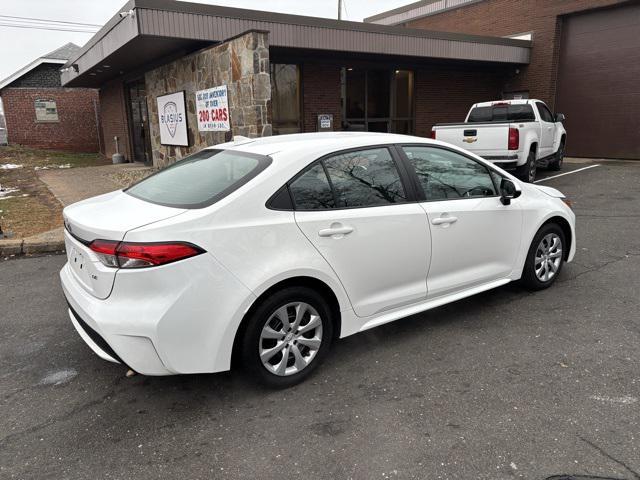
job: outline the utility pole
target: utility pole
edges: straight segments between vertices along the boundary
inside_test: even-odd
[[[341,20],[342,18],[342,1],[344,0],[338,0],[338,20]]]

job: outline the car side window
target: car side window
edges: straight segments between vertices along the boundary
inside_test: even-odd
[[[387,148],[373,148],[341,153],[323,159],[290,183],[290,190],[297,210],[315,210],[333,208],[348,208],[377,206],[404,202],[408,199],[396,165]]]
[[[538,102],[537,105],[540,115],[542,120],[546,122],[554,123],[554,119],[553,116],[546,106],[540,102]]]
[[[463,155],[441,148],[417,146],[406,146],[401,147],[408,158],[416,173],[428,201],[484,197],[489,197],[498,195],[488,168],[481,164]]]
[[[290,190],[296,209],[301,210],[318,210],[335,208],[334,196],[329,183],[324,169],[322,163],[318,163],[302,174],[290,184]]]
[[[365,207],[382,205],[403,202],[407,199],[398,170],[388,148],[375,148],[338,154],[323,160],[335,192],[339,208]]]

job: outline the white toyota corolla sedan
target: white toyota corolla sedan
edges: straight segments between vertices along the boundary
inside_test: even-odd
[[[473,154],[441,142],[410,136],[353,132],[305,134],[252,139],[243,138],[196,153],[125,190],[95,197],[64,208],[67,262],[60,274],[69,307],[69,318],[82,338],[103,359],[124,364],[137,372],[148,375],[218,372],[230,369],[234,359],[266,385],[284,388],[306,378],[329,352],[332,341],[517,280],[533,290],[549,287],[558,277],[564,262],[572,261],[576,248],[575,217],[563,195],[555,189],[523,183]]]

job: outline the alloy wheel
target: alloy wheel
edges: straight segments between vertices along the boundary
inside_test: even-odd
[[[322,319],[316,310],[306,302],[293,302],[279,308],[269,317],[261,331],[259,342],[259,356],[264,367],[270,372],[279,376],[287,376],[295,374],[306,368],[313,361],[319,350],[323,339]]]
[[[562,242],[559,236],[554,233],[550,233],[543,237],[538,246],[536,252],[534,265],[536,277],[542,282],[547,282],[555,276],[559,270],[562,260]]]

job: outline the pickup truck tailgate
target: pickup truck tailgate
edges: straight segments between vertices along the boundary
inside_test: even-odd
[[[504,151],[508,149],[509,122],[499,124],[464,124],[441,126],[435,126],[437,140],[449,143],[473,152],[478,155],[491,154],[497,151]]]

